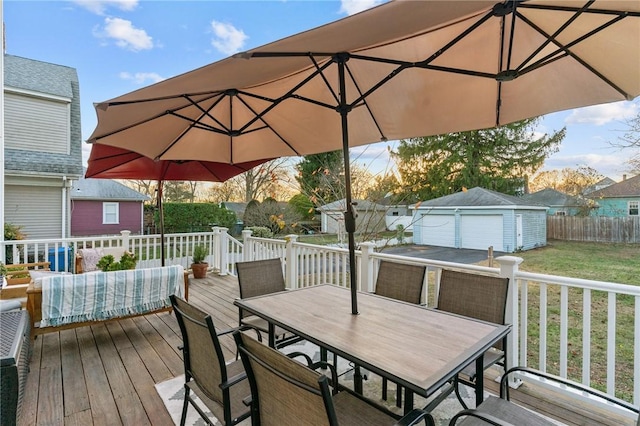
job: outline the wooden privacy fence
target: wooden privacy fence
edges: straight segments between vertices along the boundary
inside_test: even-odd
[[[590,217],[568,216],[547,216],[547,239],[600,242],[623,243],[640,243],[640,217]]]

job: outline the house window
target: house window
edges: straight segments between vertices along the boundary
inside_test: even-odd
[[[566,212],[564,211],[556,211],[555,214],[557,216],[565,216],[566,214]]]
[[[119,224],[119,203],[115,202],[104,202],[103,205],[103,224]]]
[[[628,212],[629,216],[638,216],[639,214],[639,206],[640,202],[638,201],[629,201],[628,204]]]

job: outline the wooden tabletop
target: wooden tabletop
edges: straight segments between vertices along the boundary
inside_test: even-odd
[[[350,293],[347,289],[331,285],[322,285],[247,299],[237,300],[235,304],[335,353],[375,373],[386,377],[427,398],[463,368],[472,362],[510,331],[510,326],[497,325],[458,316],[366,293],[358,293],[359,315],[352,315],[350,308]]]

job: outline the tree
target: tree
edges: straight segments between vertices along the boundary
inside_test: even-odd
[[[543,171],[537,174],[531,181],[529,187],[531,192],[535,192],[547,188],[552,188],[564,193],[571,195],[579,195],[583,193],[584,189],[600,181],[604,176],[594,169],[586,165],[582,165],[575,168],[565,168],[561,170]]]
[[[344,188],[343,174],[344,176],[344,167],[342,151],[338,150],[325,153],[315,154],[304,156],[301,162],[296,165],[298,174],[296,178],[300,186],[301,192],[309,197],[309,198],[317,207],[343,198],[344,191],[339,188]]]
[[[300,216],[296,211],[294,207],[288,204],[280,204],[275,199],[267,198],[261,204],[258,200],[253,200],[248,203],[243,216],[244,227],[264,227],[269,229],[274,234],[280,234],[294,231],[298,226]]]
[[[397,162],[402,184],[401,194],[408,200],[415,201],[426,200],[454,193],[463,189],[477,186],[509,194],[516,194],[524,188],[525,176],[535,173],[542,165],[547,157],[558,150],[559,145],[565,135],[566,128],[547,136],[536,137],[533,130],[539,118],[532,118],[496,128],[417,138],[401,141],[396,152],[391,152]]]
[[[630,167],[629,171],[635,174],[640,174],[640,112],[635,117],[626,121],[627,128],[623,136],[619,137],[619,142],[615,143],[611,145],[624,149],[628,149],[632,152],[627,161],[627,163]]]

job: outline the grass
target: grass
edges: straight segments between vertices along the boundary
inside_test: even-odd
[[[640,277],[638,263],[640,256],[640,246],[627,244],[605,244],[559,241],[551,241],[547,247],[515,254],[525,259],[520,268],[524,271],[627,284],[640,286]],[[616,299],[616,344],[615,376],[617,396],[628,401],[633,398],[633,360],[634,300],[632,296],[618,295]],[[591,291],[591,302],[590,339],[591,385],[601,390],[606,390],[607,370],[607,359],[608,293],[599,291]],[[583,317],[583,291],[579,289],[569,289],[568,364],[568,376],[580,382],[582,373]],[[560,289],[555,286],[547,286],[547,352],[546,360],[548,372],[558,373],[559,363],[560,331]],[[540,284],[529,282],[528,343],[528,365],[535,367],[539,366],[538,354],[540,337],[539,321]]]

